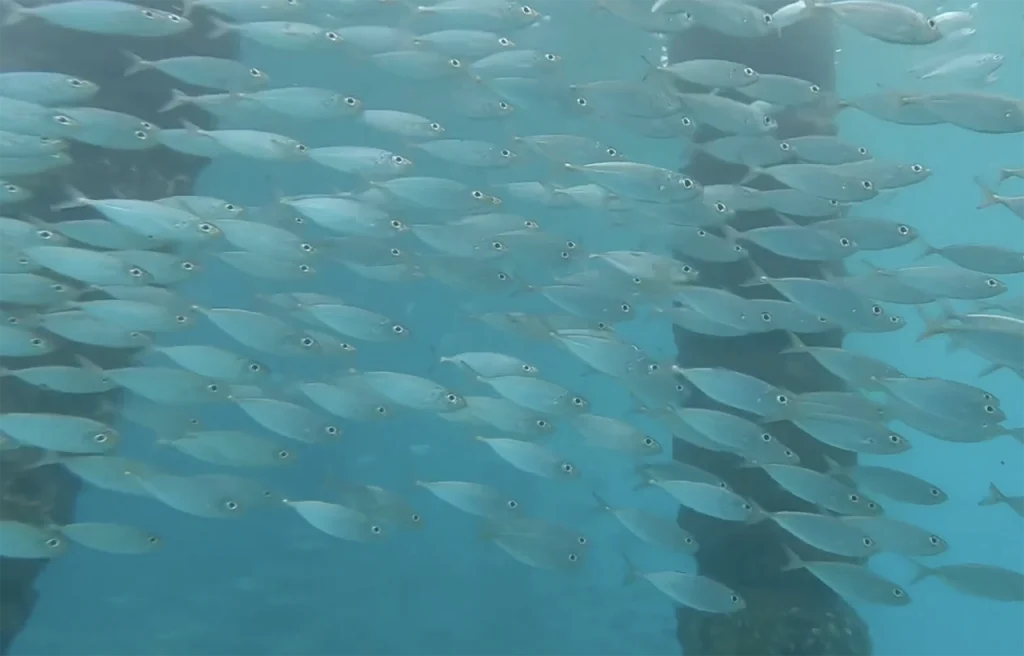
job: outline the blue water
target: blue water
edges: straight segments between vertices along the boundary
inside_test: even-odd
[[[619,553],[625,546],[644,569],[687,568],[685,561],[635,542],[593,509],[590,485],[615,502],[629,502],[670,517],[676,506],[656,491],[629,492],[631,466],[610,456],[581,451],[575,458],[586,484],[575,486],[543,481],[510,469],[460,427],[434,417],[410,412],[385,422],[347,426],[344,442],[302,450],[297,467],[258,474],[291,498],[329,498],[331,481],[352,480],[397,489],[421,507],[428,526],[372,545],[341,542],[316,532],[287,510],[221,522],[190,517],[148,500],[88,489],[77,504],[81,520],[136,523],[162,534],[167,548],[146,557],[118,557],[77,548],[51,564],[39,582],[40,602],[13,652],[20,655],[262,654],[474,654],[679,654],[673,605],[649,585],[622,586],[624,568]],[[1024,224],[1000,207],[979,212],[973,177],[1024,164],[1021,136],[981,135],[947,126],[904,128],[846,112],[840,132],[847,141],[865,143],[879,156],[923,162],[935,171],[928,182],[875,202],[874,214],[911,223],[935,246],[961,242],[1022,245]],[[546,378],[586,394],[599,414],[623,416],[631,406],[622,391],[552,347],[540,347],[452,317],[466,297],[427,282],[403,286],[373,282],[332,268],[331,276],[307,287],[383,313],[413,328],[416,336],[410,345],[361,348],[355,367],[425,374],[456,388],[466,384],[455,371],[432,368],[436,351],[489,350],[508,352],[544,366]],[[991,480],[1010,496],[1024,493],[1024,448],[1009,437],[979,444],[949,444],[903,429],[915,448],[884,463],[927,478],[949,492],[950,502],[929,508],[888,503],[889,514],[926,527],[949,540],[952,549],[927,564],[978,562],[1024,570],[1024,524],[1006,506],[977,508]],[[932,579],[913,586],[914,603],[901,609],[853,604],[867,622],[877,655],[1024,655],[1021,606],[965,597]],[[526,568],[481,541],[474,522],[410,486],[420,476],[437,480],[468,478],[513,490],[543,518],[574,523],[591,535],[591,559],[584,571],[550,572]],[[584,81],[643,75],[642,53],[657,56],[657,41],[616,28],[608,16],[589,14],[586,2],[547,2],[542,8],[553,20],[515,37],[520,46],[561,52],[569,79]],[[983,363],[970,354],[946,352],[944,339],[913,343],[922,326],[912,310],[905,313],[912,326],[900,333],[849,337],[846,346],[888,361],[912,376],[938,376],[984,386],[1002,399],[1010,427],[1024,423],[1021,380],[1005,370],[978,380]],[[275,195],[329,190],[332,178],[311,164],[267,165],[234,159],[215,162],[203,172],[196,191],[250,206],[270,203]],[[408,108],[411,90],[363,70],[327,66],[321,59],[276,53],[246,44],[241,59],[292,85],[334,86],[374,107]],[[879,84],[898,84],[916,54],[845,33],[838,57],[841,95],[871,92]],[[1009,61],[990,90],[1024,98],[1020,5],[992,0],[977,10],[976,26],[985,48],[1004,53]],[[203,305],[232,305],[259,292],[285,291],[286,284],[255,283],[211,259],[200,284],[182,290]],[[313,145],[380,145],[380,139],[356,125],[261,125]],[[664,324],[641,320],[625,328],[625,336],[657,355],[672,356],[675,348]],[[193,472],[202,466],[140,440],[133,445],[128,427],[126,455]],[[283,377],[315,378],[330,371],[316,360],[267,361]],[[909,563],[893,555],[873,558],[875,570],[905,584],[914,572]],[[548,116],[540,125],[516,116],[509,134],[571,132]],[[202,414],[208,426],[227,428],[244,424],[240,412],[220,409]],[[450,134],[495,139],[490,124],[457,124],[447,119]],[[629,153],[633,159],[672,166],[679,153],[664,149]],[[920,250],[914,247],[870,258],[876,265],[907,264]],[[618,236],[590,231],[580,239],[592,251],[613,248]],[[234,348],[224,335],[205,325],[187,339]],[[423,96],[414,110],[428,116],[445,116],[444,99]],[[670,437],[655,424],[630,416],[667,445]],[[503,307],[481,296],[472,301],[476,312]],[[1024,190],[1018,179],[999,188],[1006,193]],[[1010,294],[1021,292],[1020,280],[1013,280]],[[524,207],[543,223],[543,213]]]

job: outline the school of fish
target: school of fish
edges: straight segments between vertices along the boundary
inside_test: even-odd
[[[397,413],[417,413],[465,443],[467,463],[498,458],[544,485],[589,485],[595,504],[637,540],[691,555],[699,545],[676,519],[604,500],[600,482],[577,470],[574,454],[593,449],[613,452],[644,489],[656,488],[690,509],[729,522],[770,522],[821,552],[820,559],[789,558],[850,601],[907,605],[912,593],[868,568],[870,556],[889,551],[919,561],[916,580],[934,576],[961,593],[1005,601],[1024,601],[1022,574],[984,563],[929,566],[918,560],[947,550],[943,537],[885,514],[883,504],[942,504],[944,490],[895,466],[861,465],[814,471],[772,434],[772,425],[787,421],[829,447],[872,456],[904,453],[913,447],[896,423],[936,440],[969,444],[1024,433],[1007,422],[1001,403],[1021,403],[958,381],[907,376],[889,363],[847,349],[808,346],[806,335],[839,330],[852,334],[909,330],[908,311],[925,318],[918,340],[940,340],[975,357],[978,370],[1024,372],[1024,303],[1006,285],[1024,272],[1022,244],[929,246],[927,235],[866,202],[930,180],[927,163],[875,158],[871,146],[821,134],[778,140],[776,116],[781,111],[861,112],[894,126],[948,124],[996,139],[1022,139],[1024,102],[974,85],[994,78],[1005,56],[956,48],[922,57],[912,74],[944,85],[936,92],[889,90],[847,97],[793,77],[757,72],[758,61],[651,61],[642,79],[566,80],[558,42],[543,50],[516,45],[550,16],[516,0],[445,0],[420,7],[416,0],[189,0],[175,13],[116,0],[74,0],[28,7],[4,0],[5,31],[32,20],[104,36],[158,39],[196,28],[189,18],[199,8],[214,15],[214,38],[229,34],[270,51],[316,57],[325,67],[374,69],[384,85],[408,86],[407,105],[379,106],[324,79],[322,87],[299,86],[242,62],[189,54],[151,62],[126,51],[124,85],[151,75],[209,89],[203,96],[173,91],[165,107],[195,106],[221,120],[219,129],[153,123],[89,104],[99,87],[55,70],[0,73],[0,355],[3,373],[41,388],[84,396],[124,390],[127,433],[89,417],[4,410],[0,420],[3,451],[32,446],[43,453],[35,467],[64,467],[94,488],[143,497],[197,517],[225,519],[248,513],[292,512],[315,529],[341,540],[370,542],[430,523],[428,513],[467,513],[480,522],[483,539],[529,567],[583,567],[591,543],[582,527],[537,519],[512,490],[480,480],[469,465],[460,480],[410,480],[402,490],[351,482],[330,498],[295,498],[236,471],[314,461],[318,447],[379,426]],[[75,219],[47,224],[18,210],[38,179],[71,164],[76,143],[110,150],[169,149],[218,161],[258,160],[312,171],[329,186],[257,207],[221,197],[90,198],[72,187],[55,211],[75,212]],[[970,37],[971,15],[961,10],[930,16],[907,4],[877,0],[799,0],[773,13],[733,0],[586,0],[598,16],[624,35],[681,38],[695,25],[738,38],[786,38],[785,28],[822,12],[858,38],[917,48]],[[777,331],[788,334],[790,358],[812,358],[844,382],[848,391],[795,394],[743,373],[721,368],[683,368],[630,342],[617,327],[640,316],[659,327],[727,338]],[[175,538],[97,518],[60,527],[0,520],[0,556],[50,559],[79,547],[142,555]],[[761,468],[782,488],[819,510],[767,512],[708,472],[671,458],[671,439],[737,455],[740,466]],[[644,579],[678,604],[727,614],[745,607],[741,594],[696,572],[639,570],[628,558],[628,580]],[[748,170],[735,184],[710,185],[639,156],[698,151]],[[416,316],[473,323],[495,334],[496,351],[477,351],[422,341]],[[580,365],[632,397],[632,416],[608,416],[559,373]],[[160,468],[117,453],[127,440],[152,441],[220,469],[214,474]],[[430,303],[399,319],[345,298],[356,284],[411,301],[448,289],[445,305]],[[361,368],[360,354],[393,349],[427,352],[436,365],[428,375]],[[744,270],[748,287],[773,288],[777,300],[750,299],[701,283],[707,262]],[[984,211],[1001,213],[1009,226],[1024,219],[1024,196],[998,192],[989,169],[976,171]],[[821,266],[821,278],[769,277],[757,264],[762,253]],[[288,129],[308,124],[359,131],[365,143],[302,143]],[[75,350],[80,344],[140,353],[133,366],[104,370]],[[238,409],[238,424],[212,428],[197,418],[206,404]],[[739,213],[774,210],[779,223],[742,231],[730,224]],[[870,253],[912,246],[905,266],[883,269],[870,264]],[[215,306],[197,302],[187,291],[206,284],[231,289],[240,289]],[[1024,500],[993,487],[979,505],[1005,505],[1024,518]],[[556,114],[576,132],[520,132],[517,119],[538,126]],[[445,97],[448,115],[420,115],[419,93]],[[539,363],[518,356],[541,343],[564,354]],[[687,407],[695,389],[731,411]],[[62,353],[62,365],[38,365],[37,356]],[[694,142],[699,127],[714,128],[716,138]],[[1024,169],[1005,168],[998,179],[1024,178]],[[329,367],[311,378],[304,363]],[[745,184],[774,179],[767,192]],[[194,334],[223,336],[216,345]]]

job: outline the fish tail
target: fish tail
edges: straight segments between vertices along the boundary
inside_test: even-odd
[[[993,483],[990,483],[989,488],[988,495],[978,502],[978,506],[984,506],[995,505],[1004,502],[1006,498],[999,488]]]
[[[999,182],[1001,183],[1010,178],[1015,177],[1013,172],[1009,169],[1001,169],[999,173]]]
[[[135,53],[128,51],[124,51],[124,55],[129,60],[129,65],[124,72],[124,76],[129,76],[150,68],[152,68],[153,64]]]
[[[611,507],[610,504],[599,495],[596,492],[592,491],[592,495],[599,507],[599,510],[603,512],[610,510]]]
[[[167,112],[185,105],[191,102],[191,97],[178,89],[171,89],[171,99],[157,110],[160,113]]]
[[[991,364],[981,370],[978,374],[979,378],[987,376],[1000,370],[1006,367],[1005,365],[999,364]]]
[[[999,202],[995,195],[994,191],[989,187],[979,178],[975,176],[974,181],[979,187],[982,194],[982,197],[976,209],[983,209],[996,204]]]
[[[6,26],[17,24],[25,19],[30,13],[23,7],[12,0],[3,0],[2,4],[7,8],[2,24]]]

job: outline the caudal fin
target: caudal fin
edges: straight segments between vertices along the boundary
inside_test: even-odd
[[[994,483],[990,483],[988,493],[989,494],[978,502],[978,506],[983,506],[996,505],[1005,501],[1006,497],[1005,496]]]
[[[977,209],[983,209],[999,203],[999,200],[992,189],[985,184],[980,178],[975,177],[974,180],[981,190],[982,196],[981,200],[977,206]]]

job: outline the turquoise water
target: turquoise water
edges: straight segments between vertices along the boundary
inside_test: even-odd
[[[472,440],[467,430],[431,416],[409,412],[388,421],[347,426],[343,442],[302,450],[296,467],[259,473],[260,480],[294,498],[329,498],[331,482],[349,479],[406,492],[426,517],[426,527],[372,545],[342,542],[318,533],[287,510],[220,522],[187,516],[145,499],[86,489],[78,504],[80,518],[150,526],[164,537],[168,547],[144,558],[121,557],[78,549],[53,562],[39,582],[40,601],[13,654],[177,654],[598,654],[678,654],[674,607],[650,585],[622,586],[624,546],[645,569],[687,568],[686,559],[640,545],[595,511],[589,489],[671,517],[677,505],[655,491],[632,492],[631,464],[597,451],[574,454],[586,485],[566,486],[517,473]],[[1024,245],[1024,224],[1000,208],[977,211],[976,175],[991,180],[1000,167],[1020,167],[1024,154],[1020,135],[982,135],[947,126],[907,128],[846,112],[841,119],[841,135],[891,159],[925,162],[934,172],[929,181],[875,202],[871,213],[911,223],[935,246],[965,242]],[[553,347],[538,347],[453,316],[467,297],[433,284],[377,283],[334,268],[305,289],[331,294],[413,326],[416,337],[408,346],[361,348],[354,367],[420,374],[456,388],[466,383],[456,371],[434,367],[437,353],[474,350],[508,352],[542,365],[550,380],[582,391],[601,414],[625,417],[631,406],[620,389]],[[927,564],[977,562],[1024,570],[1024,524],[1007,507],[977,507],[992,481],[1010,496],[1024,492],[1024,449],[1009,437],[978,444],[942,443],[907,429],[915,449],[884,463],[921,476],[947,490],[951,501],[931,508],[888,503],[889,514],[923,526],[948,539],[952,549]],[[1021,606],[967,597],[933,579],[913,586],[913,604],[900,608],[853,604],[869,625],[876,655],[1024,654]],[[530,570],[482,543],[475,523],[410,486],[413,479],[467,479],[516,490],[521,501],[546,520],[569,521],[587,531],[593,546],[585,571]],[[642,55],[658,57],[660,42],[589,11],[587,2],[537,2],[551,20],[515,36],[518,45],[561,53],[568,78],[579,82],[643,75]],[[240,59],[289,84],[335,88],[362,99],[368,107],[402,108],[442,118],[449,132],[467,138],[496,139],[492,125],[458,121],[438,98],[365,69],[330,64],[319,57],[279,53],[245,43]],[[937,376],[983,386],[1001,398],[1011,427],[1024,422],[1022,381],[1006,370],[978,379],[983,362],[968,353],[947,353],[943,339],[914,343],[922,325],[912,310],[905,313],[912,325],[901,333],[850,336],[845,346],[888,361],[910,376]],[[195,191],[250,206],[269,204],[275,197],[329,190],[333,179],[313,164],[263,164],[230,158],[206,168]],[[840,95],[847,96],[906,83],[904,72],[921,55],[845,32],[838,57]],[[976,9],[977,45],[1007,55],[1007,63],[989,90],[1024,98],[1021,7],[1014,2],[991,1]],[[259,293],[288,290],[286,283],[255,282],[211,258],[201,281],[181,290],[201,305],[234,305]],[[356,124],[325,125],[263,121],[257,127],[286,134],[310,145],[380,145]],[[653,354],[670,358],[676,349],[664,323],[644,318],[623,327],[623,335]],[[178,470],[199,471],[201,465],[132,437],[127,425],[124,454]],[[613,129],[603,138],[638,160],[672,167],[679,159],[675,148],[649,144],[644,152]],[[572,120],[522,115],[509,122],[507,134],[573,132]],[[277,375],[315,379],[340,365],[268,358]],[[914,570],[903,558],[882,555],[871,560],[874,570],[906,585]],[[623,236],[589,230],[578,237],[591,252],[616,248]],[[203,410],[204,423],[221,428],[242,426],[242,415],[234,409]],[[906,265],[921,251],[916,245],[868,258],[877,265]],[[229,338],[204,324],[186,339],[232,348]],[[630,417],[668,444],[668,435],[654,423]],[[471,301],[476,312],[503,307],[480,296]],[[518,171],[513,180],[543,179],[547,171]],[[523,206],[538,222],[567,220]],[[1018,179],[999,187],[1002,193],[1020,193],[1024,187]],[[480,185],[508,180],[477,173]],[[446,176],[451,172],[438,165],[425,175]],[[516,309],[530,311],[532,301],[526,298]],[[1018,277],[1009,294],[1023,289]]]

